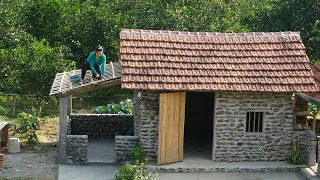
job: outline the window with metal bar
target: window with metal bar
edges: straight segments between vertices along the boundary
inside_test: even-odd
[[[263,126],[263,112],[247,112],[246,127],[246,132],[262,132]]]

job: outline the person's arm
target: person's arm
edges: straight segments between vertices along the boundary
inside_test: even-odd
[[[91,70],[94,75],[97,75],[97,73],[94,67],[95,53],[93,52],[91,53],[90,54],[87,60],[89,64],[89,66]]]
[[[104,54],[100,57],[102,57],[102,63],[101,72],[102,70],[101,75],[104,76],[105,72],[106,60],[106,56]]]

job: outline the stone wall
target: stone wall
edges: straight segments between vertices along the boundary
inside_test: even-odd
[[[316,163],[316,148],[317,144],[316,137],[315,133],[311,130],[306,130],[308,131],[295,131],[294,134],[294,139],[298,139],[299,138],[300,149],[300,153],[302,157],[306,160],[306,163],[310,166],[314,166]]]
[[[66,153],[67,160],[67,164],[86,164],[87,162],[87,154],[88,136],[86,135],[67,135],[67,140],[66,144],[67,154]]]
[[[214,161],[278,161],[285,160],[289,157],[291,144],[293,138],[292,121],[292,106],[291,93],[256,93],[252,92],[248,93],[242,92],[218,92],[216,95],[216,116],[214,132],[216,139],[214,145]],[[253,111],[264,113],[263,122],[263,132],[253,133],[246,132],[246,114]]]
[[[139,142],[140,140],[138,136],[116,136],[115,139],[115,151],[116,157],[115,162],[117,163],[121,163],[126,161],[130,161],[132,156],[132,150],[135,148],[139,147]]]
[[[149,160],[157,160],[157,155],[158,141],[157,143],[158,135],[159,110],[159,94],[154,94],[142,92],[134,92],[134,102],[135,114],[134,123],[136,131],[135,130],[135,135],[140,137],[140,147],[144,148],[145,151]]]
[[[133,135],[133,115],[128,115],[108,114],[70,114],[71,124],[71,135],[88,135],[88,139],[113,139],[117,135]]]

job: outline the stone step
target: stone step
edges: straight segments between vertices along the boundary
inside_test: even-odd
[[[116,163],[114,162],[107,162],[99,161],[101,162],[91,161],[87,161],[87,165],[116,165]]]
[[[305,165],[295,165],[289,164],[285,162],[237,162],[233,163],[219,162],[208,161],[196,162],[189,161],[191,162],[181,162],[170,164],[158,166],[155,162],[151,162],[147,163],[148,170],[155,171],[161,173],[178,173],[199,172],[298,172],[301,168],[308,167]]]
[[[320,179],[319,175],[318,177],[315,171],[310,168],[300,168],[301,173],[309,180],[320,180]]]

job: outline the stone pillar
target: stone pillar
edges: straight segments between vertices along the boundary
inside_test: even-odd
[[[140,138],[140,147],[141,147],[145,150],[148,160],[156,160],[157,158],[158,140],[158,134],[159,112],[159,94],[154,94],[150,93],[140,92],[140,95],[136,94],[135,100],[139,98],[139,107],[135,107],[135,111],[137,110],[140,112],[135,112],[135,116],[139,115],[139,117],[135,117],[135,125],[137,120],[139,121],[135,127],[136,128],[140,128],[140,130],[135,130],[135,134],[139,134]]]
[[[59,129],[60,133],[59,138],[59,153],[58,160],[59,158],[59,163],[64,164],[66,163],[66,145],[67,133],[68,121],[68,117],[70,114],[70,97],[68,96],[69,97],[60,98],[60,110],[59,125]]]
[[[309,130],[307,131],[306,132],[306,136],[307,134],[306,138],[307,144],[306,148],[308,149],[306,149],[307,155],[307,162],[308,166],[312,166],[316,165],[316,153],[317,141],[316,136],[314,132],[310,130]]]
[[[132,156],[132,150],[139,147],[139,140],[140,140],[138,136],[115,136],[115,151],[116,157],[115,162],[117,163],[121,163],[126,161],[130,161]]]
[[[67,150],[66,159],[67,157],[66,163],[69,164],[87,164],[87,152],[88,140],[88,136],[86,135],[68,135],[67,138]]]

